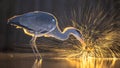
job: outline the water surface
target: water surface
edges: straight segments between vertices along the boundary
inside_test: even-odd
[[[24,53],[20,54],[18,53],[12,54],[13,53],[7,54],[9,53],[5,54],[7,53],[0,53],[0,68],[119,68],[120,66],[120,61],[117,57],[116,59],[114,58],[98,58],[94,59],[88,58],[90,59],[81,59],[83,58],[75,59],[71,59],[56,57],[52,58],[52,56],[50,57],[44,57],[41,63],[37,64],[35,60],[33,54],[29,53],[31,54],[27,53],[28,54]],[[46,54],[41,54],[44,55]],[[37,66],[38,65],[40,66]]]

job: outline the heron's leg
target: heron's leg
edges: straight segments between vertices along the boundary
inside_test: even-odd
[[[30,40],[30,44],[35,57],[35,59],[37,59],[37,55],[35,49],[34,50],[33,38]]]
[[[33,36],[31,40],[30,39],[30,44],[31,46],[36,59],[40,60],[41,58],[42,60],[42,56],[40,54],[38,49],[36,45],[36,41],[37,37]]]

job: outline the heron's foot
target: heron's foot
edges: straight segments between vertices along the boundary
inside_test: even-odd
[[[42,57],[40,53],[38,53],[36,57],[37,62],[38,61],[42,60]]]
[[[35,61],[32,67],[33,68],[41,68],[42,63],[42,59],[40,60],[35,59]]]

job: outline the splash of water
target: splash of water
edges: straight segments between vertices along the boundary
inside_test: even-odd
[[[69,57],[75,58],[88,57],[98,57],[103,58],[107,57],[115,58],[120,57],[120,28],[118,27],[114,27],[117,26],[115,25],[120,26],[120,23],[117,23],[120,21],[116,21],[115,18],[117,14],[114,10],[115,10],[111,0],[109,1],[105,1],[101,0],[97,1],[93,0],[94,1],[80,0],[80,1],[76,3],[80,3],[79,4],[77,9],[68,10],[72,12],[68,15],[67,15],[68,13],[63,14],[66,16],[60,18],[62,19],[66,19],[72,23],[67,23],[74,25],[72,26],[78,28],[82,33],[85,40],[84,40],[87,46],[84,49],[79,42],[74,42],[78,40],[76,40],[72,37],[67,41],[62,44],[64,45],[70,45],[74,47],[68,48],[63,48],[63,55]]]

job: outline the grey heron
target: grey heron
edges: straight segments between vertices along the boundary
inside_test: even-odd
[[[52,14],[47,12],[37,11],[33,11],[35,12],[31,12],[20,15],[14,16],[9,19],[8,18],[8,23],[15,26],[22,28],[24,31],[24,33],[30,36],[32,36],[32,38],[30,42],[30,44],[34,53],[37,54],[39,54],[41,58],[41,55],[40,55],[38,50],[36,46],[36,43],[35,42],[37,37],[47,36],[49,37],[53,37],[60,40],[64,40],[63,41],[69,38],[69,35],[71,35],[75,36],[76,39],[80,41],[82,45],[86,45],[83,39],[81,32],[77,29],[73,27],[66,27],[62,32],[59,28],[57,18]]]

